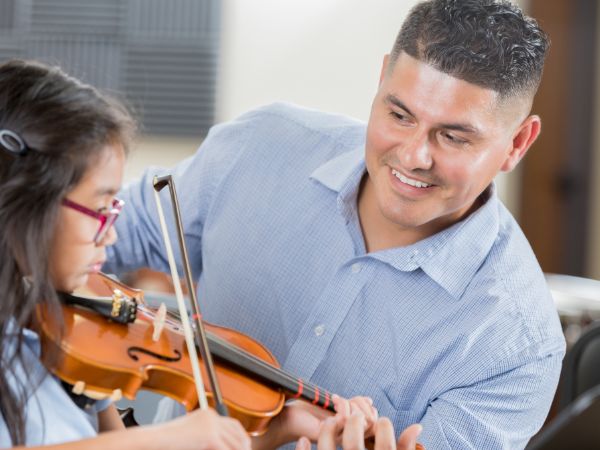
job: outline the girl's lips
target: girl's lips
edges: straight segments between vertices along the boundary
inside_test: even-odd
[[[91,265],[90,268],[90,272],[94,272],[95,273],[100,272],[103,264],[103,262],[98,262],[96,263]]]

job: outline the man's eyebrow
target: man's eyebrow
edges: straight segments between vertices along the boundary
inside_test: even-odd
[[[442,123],[437,125],[439,126],[437,127],[449,130],[457,131],[474,134],[479,133],[479,130],[475,127],[471,125],[459,123]],[[401,100],[396,97],[392,95],[387,95],[386,100],[387,103],[391,103],[400,108],[404,110],[409,114],[414,117],[414,114],[410,110]]]
[[[390,94],[386,96],[386,101],[387,103],[391,103],[398,107],[403,109],[407,112],[412,116],[414,116],[414,115],[410,110],[401,100],[394,96]]]
[[[444,129],[463,132],[468,133],[476,134],[480,131],[478,129],[470,125],[462,124],[440,124],[439,127]]]

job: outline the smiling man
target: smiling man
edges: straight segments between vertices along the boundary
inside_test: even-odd
[[[391,58],[385,58],[378,92],[374,100],[367,130],[366,149],[366,164],[369,176],[364,178],[359,198],[359,214],[369,251],[410,244],[439,232],[467,216],[482,205],[480,195],[490,184],[498,172],[513,170],[540,132],[540,118],[529,114],[533,92],[501,92],[491,79],[487,88],[464,80],[456,74],[439,71],[435,61],[429,62],[424,55],[417,53],[410,55],[404,49]],[[444,55],[436,55],[439,59],[444,58],[452,59]]]
[[[288,371],[346,397],[371,395],[381,415],[390,416],[398,432],[416,421],[424,425],[420,440],[428,449],[521,449],[544,422],[558,381],[565,346],[558,318],[541,270],[521,230],[497,196],[493,180],[498,172],[513,170],[540,133],[540,118],[529,113],[541,77],[548,40],[535,21],[508,2],[488,0],[433,0],[418,4],[406,19],[391,52],[383,61],[380,81],[368,124],[287,104],[271,105],[248,113],[233,122],[215,126],[195,156],[181,163],[174,171],[193,268],[199,279],[199,298],[207,320],[241,330],[264,342]],[[122,238],[109,254],[111,271],[127,270],[146,265],[167,271],[151,190],[151,179],[156,171],[151,169],[141,181],[130,186],[123,195],[128,204],[117,227]]]

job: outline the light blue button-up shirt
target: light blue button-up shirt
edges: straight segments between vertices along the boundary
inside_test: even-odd
[[[109,401],[96,402],[93,406],[85,410],[81,409],[74,403],[54,376],[50,375],[40,361],[40,344],[38,335],[32,331],[24,329],[23,351],[24,365],[14,364],[13,370],[8,379],[13,391],[22,391],[24,384],[30,395],[26,404],[25,418],[26,446],[32,446],[56,444],[92,437],[97,434],[97,412],[109,406]],[[0,412],[0,448],[11,448],[12,444],[4,418]],[[2,349],[2,357],[9,358],[13,354],[16,346],[16,334],[11,334],[15,328],[9,327],[8,339],[6,347]]]
[[[356,201],[360,182],[365,173],[364,154],[365,125],[357,121],[278,103],[246,114],[234,122],[214,127],[196,155],[173,168],[193,271],[199,278],[199,300],[206,319],[250,334],[268,346],[287,371],[346,397],[371,395],[381,415],[390,416],[399,431],[415,421],[425,426],[420,441],[429,449],[486,448],[522,448],[543,423],[556,388],[564,352],[564,341],[556,312],[540,268],[522,232],[490,186],[485,204],[464,220],[413,245],[367,254],[357,215]],[[145,265],[167,271],[151,186],[152,175],[166,171],[152,168],[140,181],[129,186],[122,195],[128,204],[117,224],[120,240],[109,253],[108,271],[122,271]]]

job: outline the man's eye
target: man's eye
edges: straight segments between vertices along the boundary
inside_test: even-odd
[[[410,121],[410,117],[407,115],[398,112],[392,111],[391,113],[393,117],[403,122],[408,122]]]
[[[463,145],[467,143],[467,141],[454,135],[450,133],[442,133],[442,136],[449,142],[456,145]]]

